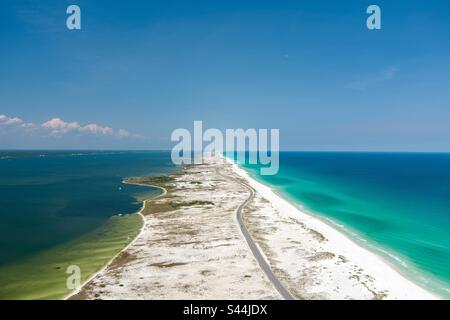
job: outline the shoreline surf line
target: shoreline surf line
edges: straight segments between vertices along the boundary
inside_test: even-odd
[[[356,245],[374,254],[408,281],[413,283],[433,295],[438,299],[448,300],[448,295],[449,289],[446,289],[445,284],[438,278],[428,271],[422,270],[416,266],[406,257],[400,253],[388,247],[377,243],[363,234],[357,229],[332,218],[323,213],[318,210],[313,210],[309,208],[305,204],[286,193],[281,190],[277,190],[276,187],[271,187],[273,193],[290,203],[300,211],[318,220],[339,232],[351,241]],[[441,293],[446,290],[448,293]],[[265,185],[267,183],[260,182]],[[431,284],[435,284],[434,288]],[[422,282],[418,279],[421,278]]]

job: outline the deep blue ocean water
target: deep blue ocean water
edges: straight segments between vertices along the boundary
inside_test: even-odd
[[[365,246],[383,256],[401,271],[416,282],[446,297],[450,297],[450,154],[426,153],[368,153],[280,152],[280,170],[276,176],[260,176],[259,165],[242,165],[253,177],[273,187],[276,192],[317,216],[326,220]]]

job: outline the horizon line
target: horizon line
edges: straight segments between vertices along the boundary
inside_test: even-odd
[[[49,148],[40,148],[30,149],[26,148],[8,149],[1,149],[0,147],[0,152],[24,152],[31,151],[35,152],[39,151],[56,152],[58,151],[63,152],[83,151],[94,152],[94,151],[103,152],[113,151],[118,152],[152,152],[150,151],[159,152],[170,152],[172,149],[137,149],[95,148],[72,148],[65,149]],[[279,150],[279,152],[293,152],[316,153],[407,153],[430,154],[446,154],[450,153],[450,151],[435,151],[405,150],[401,151],[389,150],[316,150],[288,149],[283,150]],[[233,152],[259,152],[257,151],[230,151]],[[190,152],[202,152],[200,151],[196,151],[190,150]],[[231,152],[229,151],[225,151],[224,153]]]

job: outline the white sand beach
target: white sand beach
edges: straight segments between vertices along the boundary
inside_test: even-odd
[[[276,280],[296,299],[434,299],[438,298],[404,277],[381,258],[358,245],[341,233],[286,201],[266,186],[249,177],[247,173],[229,160],[224,162],[222,158],[210,157],[206,164],[185,167],[182,174],[175,175],[157,185],[167,189],[167,194],[147,202],[142,212],[145,224],[140,234],[128,247],[87,283],[72,299],[282,299],[283,296],[257,260],[238,224],[237,213],[241,207],[245,227]],[[135,183],[151,184],[155,182],[136,179]],[[249,188],[253,189],[253,197],[249,197]]]

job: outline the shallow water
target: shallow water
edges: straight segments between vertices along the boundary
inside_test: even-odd
[[[71,292],[66,287],[66,270],[69,265],[78,265],[81,269],[82,281],[101,268],[107,261],[135,237],[142,224],[141,217],[132,213],[138,212],[144,199],[152,198],[162,191],[157,188],[122,184],[123,178],[134,176],[157,175],[175,171],[168,152],[94,152],[66,151],[62,152],[24,151],[22,152],[0,152],[0,202],[1,206],[0,217],[2,222],[0,228],[0,298],[59,298]]]

